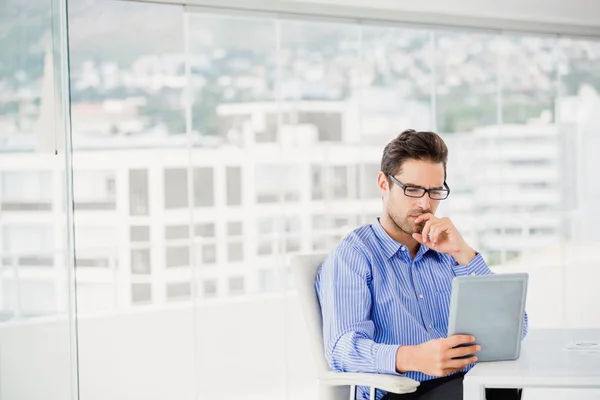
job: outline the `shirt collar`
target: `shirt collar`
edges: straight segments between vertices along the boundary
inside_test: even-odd
[[[381,250],[382,252],[388,260],[398,252],[401,247],[405,248],[405,246],[391,238],[387,232],[383,228],[380,223],[379,218],[375,218],[374,222],[371,225],[375,234],[379,240],[381,245]],[[422,256],[431,249],[424,245],[420,245],[420,247],[414,260],[416,260]],[[433,254],[438,252],[432,251]]]

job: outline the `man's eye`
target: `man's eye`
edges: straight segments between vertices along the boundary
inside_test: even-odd
[[[411,187],[407,187],[406,190],[407,193],[410,194],[419,194],[423,192],[424,191],[420,188]]]

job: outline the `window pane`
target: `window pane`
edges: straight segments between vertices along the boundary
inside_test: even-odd
[[[164,172],[164,196],[165,206],[167,209],[184,208],[188,206],[187,172],[185,169],[166,169]]]
[[[203,292],[202,293],[204,297],[215,297],[218,293],[218,284],[216,280],[206,280],[202,282],[202,288]]]
[[[215,235],[215,224],[213,223],[200,223],[202,224],[197,224],[195,227],[195,234],[196,236],[207,237],[214,237]]]
[[[73,186],[74,196],[75,208],[79,210],[114,210],[116,207],[116,186],[115,171],[83,170],[74,170],[73,175],[73,180],[78,184]]]
[[[136,249],[131,251],[131,269],[133,274],[150,274],[151,272],[150,249]]]
[[[189,238],[189,226],[187,225],[172,225],[170,226],[166,226],[165,229],[165,238],[168,239],[185,239]]]
[[[241,205],[242,201],[242,188],[241,167],[227,167],[226,171],[227,177],[227,205],[234,206]]]
[[[228,236],[239,236],[243,234],[243,223],[238,221],[234,221],[236,222],[228,222],[227,225],[227,232]]]
[[[170,246],[166,248],[166,267],[181,267],[190,265],[190,261],[189,248],[186,246]]]
[[[201,207],[214,206],[214,187],[213,168],[194,168],[194,205]]]
[[[229,279],[229,290],[230,294],[243,294],[244,292],[244,277],[234,277]]]
[[[132,303],[147,303],[151,302],[152,298],[151,284],[141,283],[132,283],[131,286],[131,295]]]
[[[231,243],[228,243],[228,261],[231,262],[238,262],[243,261],[244,255],[243,247],[243,243],[241,242],[235,242]]]
[[[258,203],[272,203],[281,201],[288,202],[298,201],[300,198],[300,194],[298,186],[296,182],[296,177],[300,176],[300,168],[288,165],[258,165],[255,172],[256,198]]]
[[[52,226],[46,225],[5,225],[2,229],[2,256],[5,263],[11,266],[53,266]]]
[[[200,259],[201,259],[203,264],[214,264],[216,261],[216,246],[213,244],[206,244],[201,246],[201,255]]]
[[[257,273],[259,273],[259,289],[258,287],[259,292],[264,293],[274,292],[276,289],[276,277],[275,270],[271,269],[267,269],[265,270],[261,270]]]
[[[45,210],[47,211],[52,209],[52,175],[46,171],[0,171],[0,208],[4,211],[17,211],[21,210],[26,211]]]
[[[186,299],[191,298],[191,284],[188,282],[179,282],[177,283],[171,283],[167,284],[167,299]]]
[[[145,242],[150,241],[150,228],[147,226],[131,226],[130,229],[130,241],[133,242]]]
[[[148,175],[147,170],[129,170],[130,212],[131,215],[148,215],[149,211]]]

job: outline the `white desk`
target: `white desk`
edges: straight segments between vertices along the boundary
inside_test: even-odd
[[[541,388],[600,389],[600,354],[583,354],[565,349],[568,343],[579,340],[591,340],[600,341],[600,329],[595,330],[539,329],[530,331],[522,344],[521,357],[516,361],[479,363],[465,376],[463,385],[464,391],[464,400],[485,400],[485,388],[524,388],[524,398],[527,388]]]

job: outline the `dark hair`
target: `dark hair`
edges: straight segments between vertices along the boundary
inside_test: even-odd
[[[447,146],[441,137],[437,134],[433,132],[420,132],[410,129],[404,131],[389,143],[384,149],[381,161],[381,171],[387,174],[395,175],[401,171],[404,162],[411,159],[429,161],[436,163],[442,163],[444,167],[444,181],[446,178],[446,168],[448,152]]]

